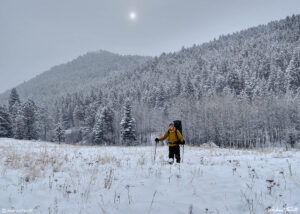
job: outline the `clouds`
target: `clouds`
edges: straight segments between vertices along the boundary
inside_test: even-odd
[[[286,1],[278,0],[191,0],[187,1],[177,0],[130,0],[89,0],[85,1],[77,0],[67,0],[63,1],[55,0],[48,1],[32,0],[20,1],[0,0],[0,76],[0,92],[36,75],[48,69],[54,65],[68,61],[88,51],[103,49],[124,54],[157,55],[164,51],[166,52],[179,50],[183,45],[188,46],[208,41],[221,34],[228,33],[274,20],[279,19],[291,14],[300,12],[300,6],[298,0],[290,0]],[[129,11],[136,11],[138,18],[134,23],[128,19]]]

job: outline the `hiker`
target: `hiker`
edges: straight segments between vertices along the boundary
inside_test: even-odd
[[[172,163],[174,162],[174,156],[175,154],[176,162],[179,163],[180,163],[180,149],[179,144],[185,144],[185,141],[180,132],[178,129],[176,129],[173,122],[172,121],[169,125],[169,129],[165,132],[164,136],[160,138],[156,138],[155,141],[157,142],[165,140],[168,136],[169,152],[169,159],[173,159],[171,160],[168,161]]]

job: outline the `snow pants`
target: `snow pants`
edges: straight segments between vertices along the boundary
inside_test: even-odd
[[[170,158],[174,159],[174,155],[175,156],[177,164],[178,163],[180,163],[180,146],[178,145],[174,146],[169,146],[169,158]]]

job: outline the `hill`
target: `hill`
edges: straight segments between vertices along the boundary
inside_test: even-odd
[[[183,120],[184,134],[188,142],[194,144],[206,143],[211,140],[218,145],[249,147],[262,146],[267,143],[278,144],[287,143],[292,145],[300,139],[300,120],[299,116],[300,94],[300,15],[294,15],[281,20],[272,22],[228,35],[221,36],[213,41],[187,48],[183,47],[180,51],[172,53],[164,53],[148,61],[138,68],[110,78],[96,90],[92,90],[81,97],[76,93],[70,96],[62,97],[55,106],[55,115],[60,108],[62,113],[79,109],[84,109],[86,114],[81,120],[90,131],[95,123],[89,123],[91,112],[96,112],[95,108],[110,107],[115,111],[115,130],[118,130],[125,100],[130,100],[137,123],[138,135],[145,142],[149,142],[149,130],[162,132],[168,121],[179,119]],[[73,124],[73,114],[70,114],[67,124]],[[98,99],[97,93],[101,94],[101,103]],[[118,131],[114,135],[119,139]]]
[[[16,87],[19,92],[22,99],[31,99],[38,103],[49,104],[53,103],[54,100],[69,93],[74,93],[78,91],[87,90],[102,84],[102,83],[106,82],[108,77],[116,75],[122,75],[123,72],[130,71],[134,69],[150,59],[150,57],[120,55],[101,50],[96,52],[90,52],[73,60],[70,62],[60,65],[55,66],[49,70],[22,84]],[[0,95],[0,103],[7,103],[9,92],[8,91]]]
[[[113,85],[115,90],[119,92],[130,93],[135,97],[139,94],[150,105],[163,105],[159,99],[169,100],[181,94],[198,98],[202,96],[209,96],[227,91],[237,95],[241,95],[245,94],[250,99],[257,95],[270,94],[280,95],[285,94],[290,90],[296,92],[300,86],[300,15],[294,15],[279,21],[273,21],[266,25],[262,25],[228,35],[223,35],[213,41],[187,48],[183,47],[180,51],[172,53],[163,53],[159,56],[149,61],[142,67],[131,72],[130,75],[121,76],[108,82],[107,85]]]

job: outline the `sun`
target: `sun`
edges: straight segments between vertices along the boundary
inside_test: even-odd
[[[135,20],[136,18],[137,17],[135,12],[133,11],[131,12],[130,12],[129,16],[130,20]]]

